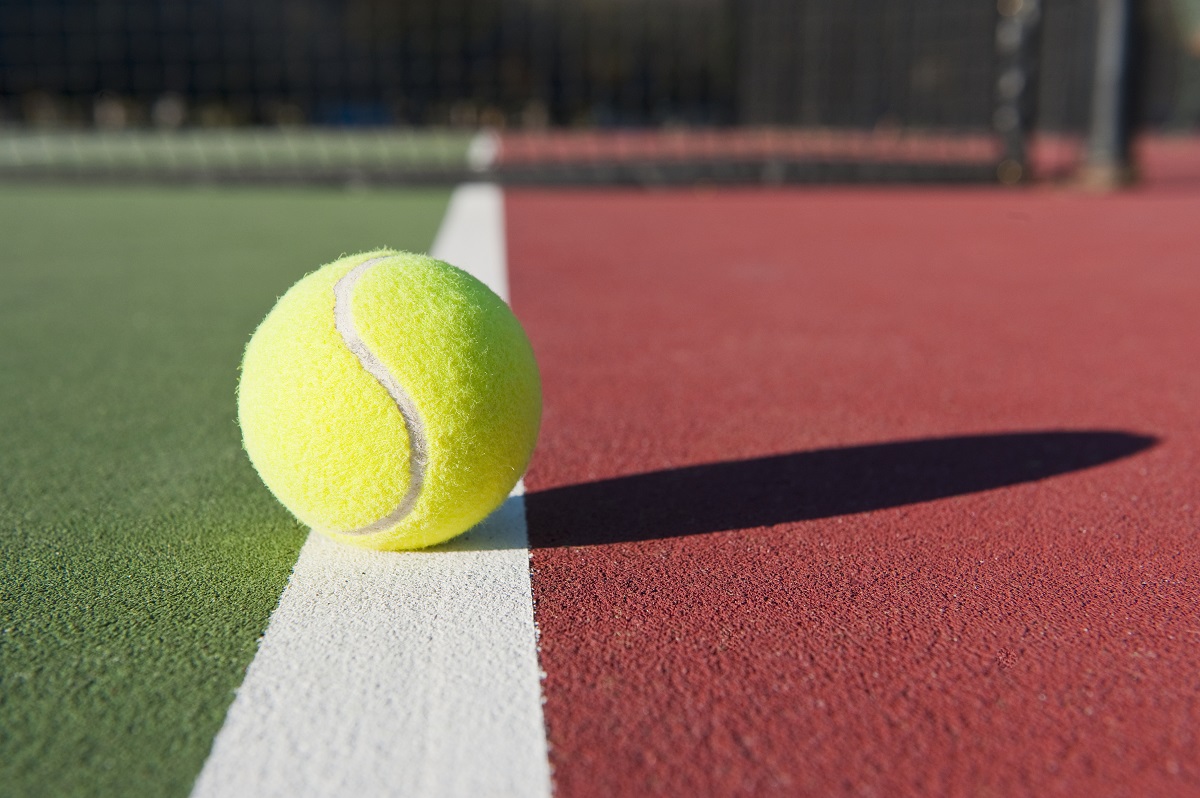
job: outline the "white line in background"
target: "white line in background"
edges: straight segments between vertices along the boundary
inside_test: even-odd
[[[379,796],[523,796],[548,798],[551,788],[540,693],[523,498],[520,485],[504,506],[476,529],[436,550],[404,553],[371,552],[343,546],[311,533],[192,794],[196,798],[283,797],[375,798]],[[502,194],[495,186],[471,185],[456,190],[431,253],[469,270],[506,298],[507,290]]]
[[[494,164],[498,156],[500,148],[500,135],[493,130],[481,130],[473,136],[469,144],[467,155],[468,164],[472,171],[479,173],[487,172]]]

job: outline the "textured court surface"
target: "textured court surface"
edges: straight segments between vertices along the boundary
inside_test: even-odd
[[[550,759],[555,796],[1200,796],[1200,233],[1200,197],[1178,181],[1106,199],[1065,191],[894,190],[506,192],[504,203],[508,290],[539,355],[546,395],[544,424],[525,499],[546,738],[504,740]],[[449,674],[435,690],[395,690],[405,676],[464,649],[433,626],[472,608],[435,583],[440,569],[467,566],[483,583],[499,562],[521,577],[525,536],[515,504],[452,546],[390,561],[307,547],[284,631],[319,664],[385,669],[341,693],[311,689],[313,733],[242,723],[275,716],[227,713],[306,536],[260,485],[239,449],[233,392],[241,346],[276,297],[302,273],[345,252],[385,245],[426,249],[444,220],[446,192],[159,190],[4,186],[0,204],[0,795],[187,796],[206,761],[225,766],[219,787],[264,764],[209,756],[217,730],[232,722],[235,755],[285,739],[277,769],[298,777],[286,795],[319,795],[337,766],[361,769],[364,798],[417,782],[421,795],[477,794],[478,758],[410,759],[431,747],[423,736],[338,757],[330,741],[370,737],[379,717],[452,732],[467,678]],[[276,701],[263,644],[240,703],[262,696],[280,718],[297,714]],[[358,635],[314,624],[354,609],[372,605]],[[491,792],[527,796],[545,787],[543,766],[527,778]],[[426,628],[386,624],[391,607],[426,610]],[[470,689],[509,683],[473,672]],[[302,779],[296,756],[329,778]],[[300,663],[292,687],[315,676]],[[512,729],[501,709],[485,720]],[[392,588],[382,602],[370,579]]]
[[[447,202],[446,192],[385,193],[0,187],[0,611],[0,794],[7,796],[159,796],[188,794],[303,543],[305,531],[265,492],[241,450],[234,394],[241,351],[250,333],[281,292],[304,272],[343,253],[386,243],[420,249],[428,248]]]
[[[546,377],[546,423],[526,488],[548,733],[558,795],[1200,795],[1200,550],[1200,315],[1200,200],[1143,194],[1105,200],[1058,193],[839,192],[724,194],[510,194],[508,206],[514,304],[530,331]]]

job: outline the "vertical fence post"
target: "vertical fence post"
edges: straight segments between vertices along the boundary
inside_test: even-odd
[[[996,65],[995,107],[993,125],[1002,142],[1002,154],[996,170],[997,179],[1004,184],[1014,184],[1029,180],[1030,174],[1028,140],[1035,121],[1041,17],[1041,0],[997,0],[998,23],[996,30]]]
[[[1132,179],[1131,136],[1128,109],[1130,82],[1130,45],[1132,22],[1132,0],[1097,0],[1097,40],[1090,122],[1085,162],[1081,177],[1084,184],[1090,187],[1105,189],[1123,185]]]

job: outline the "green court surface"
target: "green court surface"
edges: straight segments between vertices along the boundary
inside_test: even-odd
[[[420,130],[279,129],[224,129],[165,132],[137,130],[103,133],[88,131],[0,131],[0,172],[17,175],[30,171],[85,175],[108,172],[161,175],[219,173],[267,173],[277,175],[318,173],[331,171],[349,175],[356,170],[400,173],[440,169],[467,170],[471,134],[458,131]]]
[[[206,756],[306,534],[262,487],[241,450],[235,416],[235,388],[241,348],[274,299],[303,273],[343,253],[384,246],[423,250],[430,245],[448,198],[442,191],[190,190],[79,188],[0,185],[0,632],[0,792],[13,795],[186,795]]]

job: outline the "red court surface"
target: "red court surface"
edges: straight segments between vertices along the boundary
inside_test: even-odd
[[[1177,192],[1137,192],[1105,198],[1055,191],[844,190],[728,193],[509,192],[507,206],[512,293],[542,365],[546,401],[543,434],[526,485],[548,732],[557,795],[1158,796],[1200,795],[1200,234],[1200,197]]]
[[[680,130],[554,130],[509,132],[500,137],[496,159],[499,166],[552,164],[556,162],[618,162],[626,160],[669,161],[675,159],[735,159],[753,157],[884,160],[903,162],[917,160],[946,163],[996,160],[1000,144],[995,137],[983,135],[940,136],[903,132],[899,130],[867,131],[838,129],[810,130],[772,128]]]

